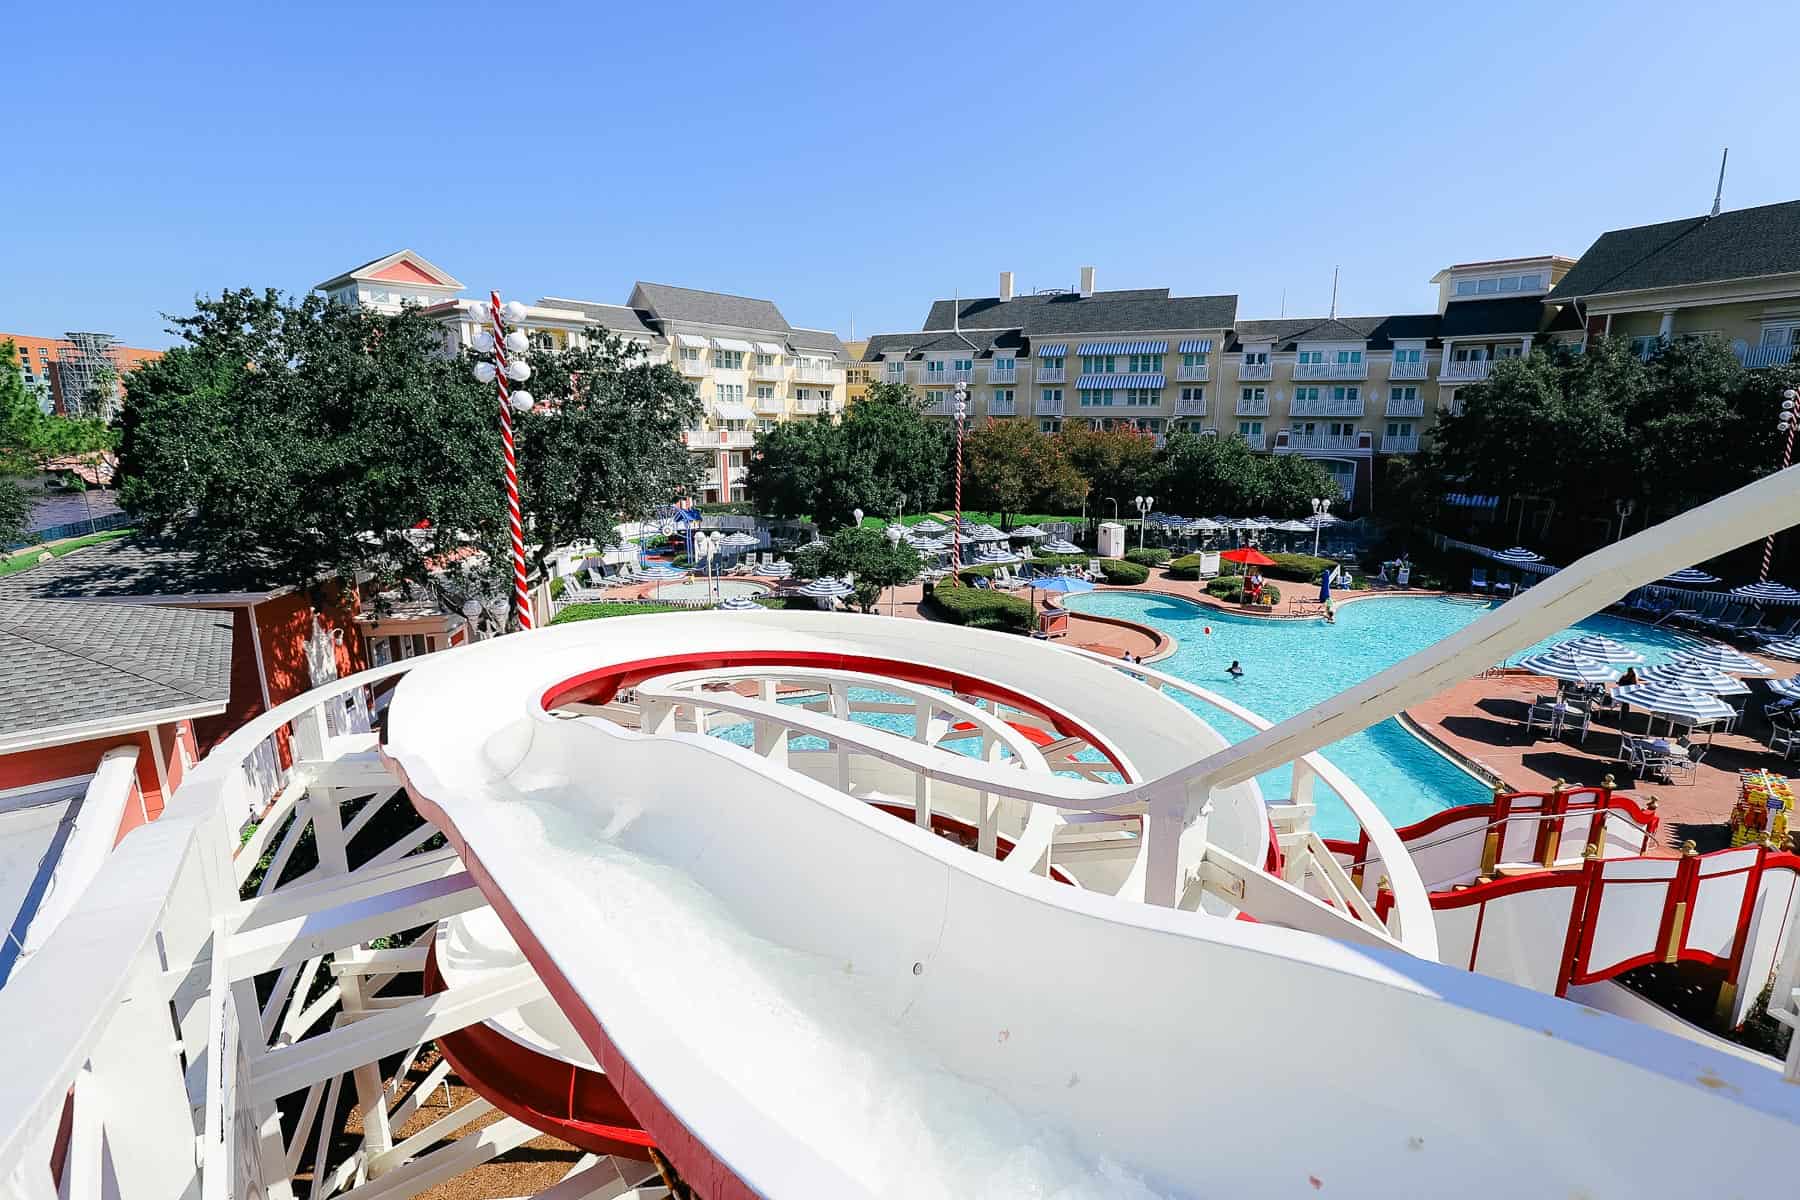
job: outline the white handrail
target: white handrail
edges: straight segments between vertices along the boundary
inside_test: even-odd
[[[1313,750],[1295,759],[1295,800],[1306,800],[1311,781],[1300,778],[1301,763],[1338,795],[1370,836],[1371,845],[1380,850],[1389,866],[1389,880],[1400,922],[1399,940],[1414,954],[1436,961],[1438,954],[1435,923],[1431,914],[1428,893],[1396,830],[1360,787],[1325,756]],[[1221,695],[1170,674],[1139,663],[1125,663],[1077,646],[1060,646],[1064,651],[1099,661],[1167,688],[1187,694],[1240,720],[1260,732],[1273,727],[1271,722],[1253,711]]]

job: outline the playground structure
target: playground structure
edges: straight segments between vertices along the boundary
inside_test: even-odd
[[[242,728],[193,769],[162,819],[125,838],[63,924],[0,993],[0,1021],[30,1030],[0,1088],[0,1175],[12,1196],[413,1196],[550,1129],[587,1152],[551,1196],[662,1195],[675,1170],[703,1197],[928,1194],[949,1179],[1008,1187],[1054,1179],[1095,1194],[1260,1194],[1329,1186],[1349,1195],[1513,1192],[1521,1153],[1532,1156],[1535,1185],[1597,1195],[1750,1190],[1770,1168],[1754,1157],[1661,1155],[1669,1128],[1718,1146],[1793,1135],[1800,1093],[1781,1071],[1555,998],[1650,954],[1733,965],[1742,996],[1772,974],[1777,1017],[1794,1022],[1793,862],[1761,845],[1673,859],[1643,858],[1655,815],[1611,791],[1509,795],[1399,831],[1317,749],[1579,618],[1644,579],[1789,522],[1797,478],[1790,471],[1593,556],[1428,651],[1279,726],[1160,672],[1026,639],[868,616],[770,612],[632,617],[558,627],[383,667],[309,693]],[[1362,823],[1355,841],[1328,844],[1309,829],[1311,793],[1324,782]],[[482,1097],[401,1136],[451,1065]],[[1260,731],[1230,746],[1203,719],[1208,707],[1233,712]],[[386,710],[385,737],[342,718],[359,699]],[[1292,794],[1265,798],[1255,778],[1289,763]],[[1628,1112],[1596,1155],[1593,1112]],[[336,1135],[347,1103],[360,1117],[351,1149]],[[1331,1119],[1294,1126],[1308,1104]],[[416,1071],[433,1042],[448,1056]]]

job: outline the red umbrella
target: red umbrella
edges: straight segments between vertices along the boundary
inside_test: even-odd
[[[1220,555],[1223,560],[1239,563],[1248,566],[1274,566],[1276,561],[1254,548],[1247,547],[1225,551]]]

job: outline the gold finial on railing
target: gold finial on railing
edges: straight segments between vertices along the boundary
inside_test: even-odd
[[[1659,802],[1656,797],[1652,796],[1647,798],[1646,807],[1647,811],[1654,812],[1659,808]]]
[[[1696,841],[1690,839],[1682,841],[1680,852],[1683,857],[1689,857],[1694,856],[1698,853]]]
[[[1594,843],[1588,843],[1581,854],[1584,859],[1594,859],[1600,857],[1600,847]]]
[[[1604,775],[1601,783],[1601,787],[1609,792],[1616,788],[1615,776],[1609,772]]]

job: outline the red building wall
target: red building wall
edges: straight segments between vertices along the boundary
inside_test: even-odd
[[[119,838],[147,820],[154,820],[164,809],[167,799],[157,774],[151,743],[152,732],[148,730],[17,752],[0,756],[0,790],[36,785],[93,773],[105,752],[126,745],[139,749],[135,766],[136,786],[118,831]],[[192,722],[184,721],[158,727],[168,772],[170,793],[177,788],[186,771],[181,751],[184,746],[189,756],[196,757],[197,747]]]

